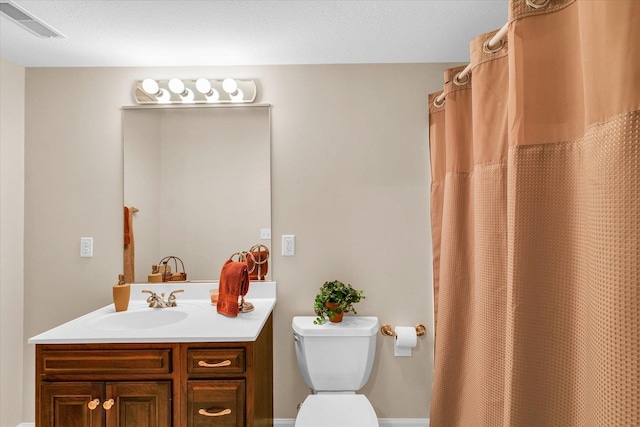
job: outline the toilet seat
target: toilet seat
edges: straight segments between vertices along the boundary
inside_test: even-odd
[[[319,394],[315,395],[309,395],[302,404],[295,422],[295,427],[379,427],[378,419],[373,408],[365,395],[351,394]]]

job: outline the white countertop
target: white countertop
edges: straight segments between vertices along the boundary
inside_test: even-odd
[[[237,317],[229,317],[217,313],[216,306],[210,303],[209,290],[218,287],[218,283],[191,283],[178,282],[157,284],[131,284],[131,293],[128,311],[116,312],[113,303],[35,336],[27,341],[31,344],[127,343],[208,342],[238,342],[255,341],[276,304],[276,282],[251,282],[245,301],[254,304],[254,311],[246,313],[239,313]],[[165,292],[165,300],[171,291],[184,288],[184,293],[176,294],[178,306],[166,308],[150,308],[145,301],[148,295],[141,292],[144,288],[158,293]]]

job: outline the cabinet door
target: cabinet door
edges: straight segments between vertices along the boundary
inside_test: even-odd
[[[106,427],[171,427],[171,382],[167,381],[154,382],[150,381],[142,382],[106,382],[105,402],[102,407],[105,411],[106,417]]]
[[[104,412],[102,406],[103,383],[81,382],[56,382],[54,383],[41,383],[39,407],[38,427],[102,427],[103,417]]]
[[[245,385],[244,380],[212,380],[210,381],[189,381],[187,387],[188,397],[187,427],[205,427],[209,426],[224,427],[245,427]]]

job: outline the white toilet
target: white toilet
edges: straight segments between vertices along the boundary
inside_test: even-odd
[[[305,382],[313,391],[302,404],[295,422],[295,427],[379,427],[376,413],[365,395],[355,393],[365,385],[369,378],[375,357],[376,341],[379,324],[377,317],[345,316],[341,323],[326,322],[321,325],[313,324],[316,317],[308,316],[293,317],[292,325],[294,332],[296,354],[299,367]]]

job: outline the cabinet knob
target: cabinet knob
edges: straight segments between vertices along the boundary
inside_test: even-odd
[[[209,417],[217,417],[231,414],[232,410],[227,408],[219,412],[214,412],[216,413],[209,412],[205,409],[201,409],[197,412],[201,415]]]
[[[103,403],[103,407],[105,410],[109,410],[113,407],[114,403],[115,403],[113,399],[109,399]]]
[[[231,360],[225,360],[221,362],[211,364],[201,360],[197,364],[201,367],[211,368],[220,367],[230,366],[232,364]]]
[[[99,406],[100,402],[100,400],[99,399],[95,399],[91,401],[87,404],[87,405],[89,409],[93,411],[94,410]]]

